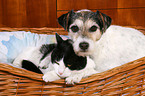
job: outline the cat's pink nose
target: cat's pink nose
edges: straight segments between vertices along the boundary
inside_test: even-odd
[[[60,72],[58,73],[61,75],[64,73]]]

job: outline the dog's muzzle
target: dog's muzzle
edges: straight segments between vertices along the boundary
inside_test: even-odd
[[[81,42],[79,45],[79,46],[82,51],[86,51],[89,47],[89,43],[85,42]]]

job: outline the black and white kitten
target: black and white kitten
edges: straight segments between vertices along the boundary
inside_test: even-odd
[[[26,50],[16,58],[13,64],[27,69],[36,72],[41,73],[42,70],[43,75],[44,73],[43,80],[46,82],[50,81],[49,82],[57,80],[63,78],[65,78],[66,83],[69,84],[79,83],[82,78],[85,77],[89,76],[98,72],[94,70],[95,66],[95,65],[94,61],[90,58],[88,57],[84,57],[76,55],[73,49],[72,42],[70,39],[64,40],[57,34],[56,35],[56,39],[57,43],[55,44],[49,44],[43,45],[39,47],[33,47],[29,48]],[[31,70],[32,65],[35,70]],[[35,68],[33,65],[34,63],[36,66]],[[30,67],[29,68],[28,66],[30,65]],[[39,69],[36,68],[40,67],[39,68]],[[44,69],[45,68],[47,69]]]

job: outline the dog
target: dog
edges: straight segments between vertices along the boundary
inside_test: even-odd
[[[115,25],[111,25],[112,19],[108,16],[106,14],[102,13],[99,11],[93,12],[89,10],[85,9],[81,10],[79,10],[75,12],[72,10],[65,14],[61,15],[58,19],[58,23],[67,31],[69,36],[73,41],[73,47],[76,54],[80,56],[89,56],[94,60],[95,64],[95,68],[98,72],[102,72],[129,62],[140,58],[145,56],[145,36],[139,31],[135,29]]]

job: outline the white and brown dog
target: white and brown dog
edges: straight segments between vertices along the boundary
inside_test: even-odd
[[[68,31],[70,37],[74,42],[73,46],[75,53],[81,56],[90,56],[95,61],[96,65],[96,70],[100,72],[105,71],[107,70],[123,64],[134,60],[145,56],[145,37],[141,32],[137,30],[132,28],[128,28],[114,25],[111,25],[111,18],[108,16],[98,11],[97,12],[93,12],[89,10],[80,10],[76,12],[75,13],[73,10],[63,15],[58,18],[58,20],[59,24],[66,30]]]

